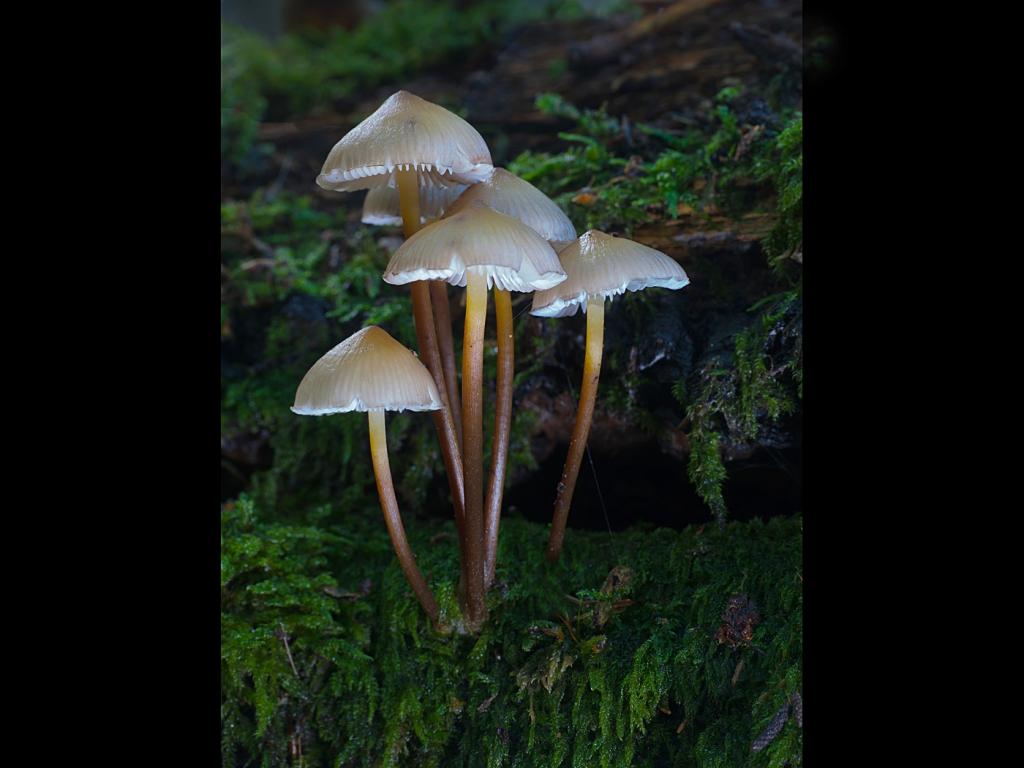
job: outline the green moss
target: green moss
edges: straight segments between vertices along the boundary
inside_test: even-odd
[[[751,310],[761,310],[753,322],[732,337],[732,359],[712,358],[698,374],[700,385],[695,397],[688,398],[685,385],[676,387],[672,391],[687,408],[691,452],[688,465],[688,474],[699,494],[719,521],[723,522],[727,509],[721,492],[726,473],[719,444],[725,434],[734,442],[753,441],[765,422],[773,422],[796,411],[802,392],[802,293],[799,287],[780,295],[766,298]]]
[[[802,116],[798,116],[780,133],[770,156],[762,161],[758,171],[760,178],[770,179],[776,189],[778,221],[773,230],[765,240],[764,247],[771,261],[776,264],[802,247]]]
[[[800,764],[801,731],[789,721],[766,749],[753,753],[752,744],[801,684],[801,520],[728,525],[720,529],[636,530],[615,534],[613,561],[607,533],[573,531],[561,561],[552,567],[543,562],[544,527],[511,517],[503,522],[497,587],[489,597],[490,621],[479,637],[437,635],[427,624],[391,553],[378,509],[319,507],[291,526],[268,523],[247,498],[222,509],[222,712],[224,765],[297,766],[300,747],[304,765],[570,766],[673,765],[719,766]],[[411,521],[408,530],[417,556],[445,611],[458,611],[453,588],[458,569],[453,525],[447,524],[442,538]],[[735,643],[723,641],[727,605],[736,594],[752,599],[758,616],[750,632]]]
[[[329,214],[314,208],[310,198],[283,194],[269,201],[259,192],[249,200],[222,205],[222,435],[266,434],[272,456],[272,468],[257,473],[252,480],[253,493],[263,507],[293,509],[340,497],[356,500],[373,493],[365,419],[357,415],[317,418],[297,416],[290,411],[296,388],[309,367],[331,348],[363,325],[380,324],[407,347],[416,345],[406,293],[379,280],[389,256],[366,227],[351,230],[343,213]],[[399,489],[412,499],[421,502],[430,478],[444,468],[423,436],[432,428],[429,419],[411,420],[407,414],[389,418],[392,453],[410,467],[406,485]]]
[[[788,241],[800,218],[801,118],[795,117],[775,140],[771,126],[742,124],[732,105],[741,94],[738,88],[723,88],[707,117],[708,129],[677,132],[640,123],[631,129],[654,140],[635,147],[629,158],[617,155],[611,147],[624,137],[624,121],[608,115],[603,109],[582,111],[557,94],[541,94],[535,102],[540,111],[577,122],[576,130],[558,134],[569,146],[561,153],[522,152],[508,167],[549,195],[566,209],[578,229],[622,230],[628,233],[638,224],[657,217],[677,218],[680,203],[701,212],[718,208],[737,216],[764,204],[773,190],[778,194],[781,219],[776,237]]]
[[[689,434],[691,450],[688,462],[688,475],[697,493],[708,506],[715,519],[721,522],[726,518],[727,510],[722,493],[722,485],[726,478],[727,474],[721,455],[718,432],[708,426],[708,417],[703,409],[695,408],[690,411],[691,427]]]

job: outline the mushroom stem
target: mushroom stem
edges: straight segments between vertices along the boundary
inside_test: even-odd
[[[492,463],[485,504],[485,586],[489,588],[494,581],[499,527],[508,454],[512,409],[514,358],[514,328],[510,292],[494,287],[497,345],[498,349],[495,418],[495,427],[492,446]]]
[[[395,175],[399,196],[400,213],[403,221],[403,232],[406,240],[420,229],[420,207],[418,177],[415,170],[409,170],[395,169]]]
[[[483,442],[483,348],[487,301],[487,277],[472,269],[467,271],[466,309],[464,335],[462,392],[463,414],[463,464],[465,472],[465,513],[467,548],[466,564],[467,568],[466,601],[467,624],[472,631],[480,627],[486,619],[486,607],[484,599],[483,472],[482,464]]]
[[[568,515],[593,416],[603,351],[604,319],[604,297],[595,296],[588,299],[586,311],[587,321],[586,349],[583,376],[577,415],[564,468],[558,486],[546,557],[549,562],[555,562],[558,558],[562,547]]]
[[[451,411],[436,334],[428,281],[416,281],[411,284],[412,305],[418,345],[423,361],[433,377],[442,401],[442,409],[434,412],[434,424],[437,431],[455,510],[455,516],[461,539],[463,535],[464,519],[464,479],[458,439]],[[404,233],[407,239],[419,230],[419,190],[416,172],[411,170],[396,170],[396,175]]]
[[[448,294],[445,281],[430,281],[430,290],[439,347],[442,361],[443,373],[456,434],[460,447],[462,442],[461,403],[458,388],[458,382],[452,330],[452,324]]]
[[[415,558],[407,541],[396,498],[390,468],[387,448],[384,410],[368,412],[370,447],[377,488],[381,507],[394,549],[406,578],[423,608],[432,621],[437,625],[439,614],[438,606],[416,563]]]

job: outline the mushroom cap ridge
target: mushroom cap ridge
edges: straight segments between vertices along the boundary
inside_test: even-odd
[[[581,307],[586,311],[587,299],[596,296],[607,298],[648,287],[681,288],[689,283],[689,279],[682,267],[672,259],[659,251],[625,238],[617,238],[596,230],[590,230],[559,252],[558,256],[568,276],[566,280],[553,288],[534,293],[532,315],[546,317],[559,317],[572,316]]]
[[[415,170],[421,175],[421,184],[436,185],[471,184],[487,178],[493,169],[490,153],[482,137],[469,123],[446,109],[405,91],[399,91],[391,96],[373,113],[348,132],[330,151],[316,182],[321,188],[337,191],[350,191],[381,186],[395,186],[395,170]]]
[[[530,183],[503,168],[495,168],[492,174],[485,180],[468,188],[447,210],[448,215],[456,213],[474,202],[480,202],[497,211],[518,219],[529,226],[550,242],[574,241],[578,235],[571,221],[558,205]]]
[[[453,285],[462,287],[467,284],[467,271],[486,275],[488,288],[495,286],[504,290],[527,292],[551,287],[565,280],[565,274],[552,247],[532,229],[515,218],[500,213],[480,203],[475,203],[460,211],[428,225],[406,240],[394,253],[383,276],[386,282],[396,285],[422,280],[444,280]]]
[[[298,387],[292,412],[303,415],[322,415],[355,411],[427,411],[441,409],[441,400],[432,376],[420,360],[409,350],[378,326],[367,326],[344,340],[317,361],[306,374]]]

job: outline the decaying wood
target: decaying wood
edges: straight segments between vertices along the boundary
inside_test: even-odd
[[[523,150],[558,152],[565,148],[557,132],[572,129],[572,120],[540,112],[534,103],[538,93],[555,92],[582,108],[605,106],[609,114],[624,118],[622,141],[628,147],[651,140],[630,128],[639,121],[671,132],[701,125],[715,94],[727,85],[740,86],[757,93],[778,70],[763,62],[791,62],[799,49],[801,30],[798,0],[779,0],[777,5],[731,0],[681,0],[624,27],[621,17],[550,21],[527,25],[510,33],[487,61],[471,71],[441,67],[403,82],[400,86],[436,103],[459,105],[489,143],[495,162],[504,165]],[[323,191],[312,184],[330,147],[396,89],[394,83],[333,104],[333,112],[260,126],[259,140],[275,143],[279,157],[291,154],[293,163],[283,187],[357,209],[362,197]],[[592,56],[600,47],[605,53]]]
[[[572,68],[581,70],[611,61],[619,55],[622,50],[631,46],[644,37],[661,32],[674,26],[693,14],[717,4],[722,0],[679,0],[663,10],[641,19],[628,26],[624,31],[608,34],[571,46],[569,50],[569,63]]]
[[[758,26],[735,21],[730,24],[729,28],[744,47],[763,61],[776,63],[783,68],[800,68],[802,64],[802,47],[792,39],[781,34],[774,34]]]
[[[778,217],[773,213],[757,212],[748,213],[735,220],[721,213],[706,218],[698,215],[690,209],[690,213],[675,219],[664,219],[642,225],[634,230],[634,238],[673,257],[684,264],[691,258],[725,252],[746,254],[773,229]]]

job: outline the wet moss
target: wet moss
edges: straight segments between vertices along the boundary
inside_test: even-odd
[[[771,243],[783,245],[799,234],[802,161],[802,116],[788,109],[776,114],[760,99],[742,97],[740,88],[723,88],[709,113],[702,116],[705,127],[675,130],[643,123],[632,126],[602,110],[580,110],[557,94],[541,94],[535,102],[539,111],[576,122],[575,130],[558,134],[568,145],[561,153],[523,151],[508,167],[563,205],[580,232],[592,228],[629,233],[639,224],[658,218],[677,218],[682,207],[702,213],[721,209],[737,217],[752,210],[772,207],[772,195],[777,195],[781,223]],[[644,138],[643,143],[627,136]]]
[[[801,687],[801,520],[797,518],[674,531],[637,529],[615,534],[574,531],[559,564],[543,561],[544,527],[512,517],[503,522],[497,588],[489,595],[490,621],[479,636],[439,635],[428,626],[394,559],[377,509],[319,506],[291,525],[275,524],[245,498],[222,508],[222,587],[223,755],[225,765],[292,766],[346,765],[542,766],[799,765],[802,731],[791,717],[757,753],[751,747]],[[458,611],[453,585],[458,572],[453,524],[439,534],[410,521],[410,536],[421,565],[449,616]],[[740,623],[729,609],[738,599],[751,608]]]

